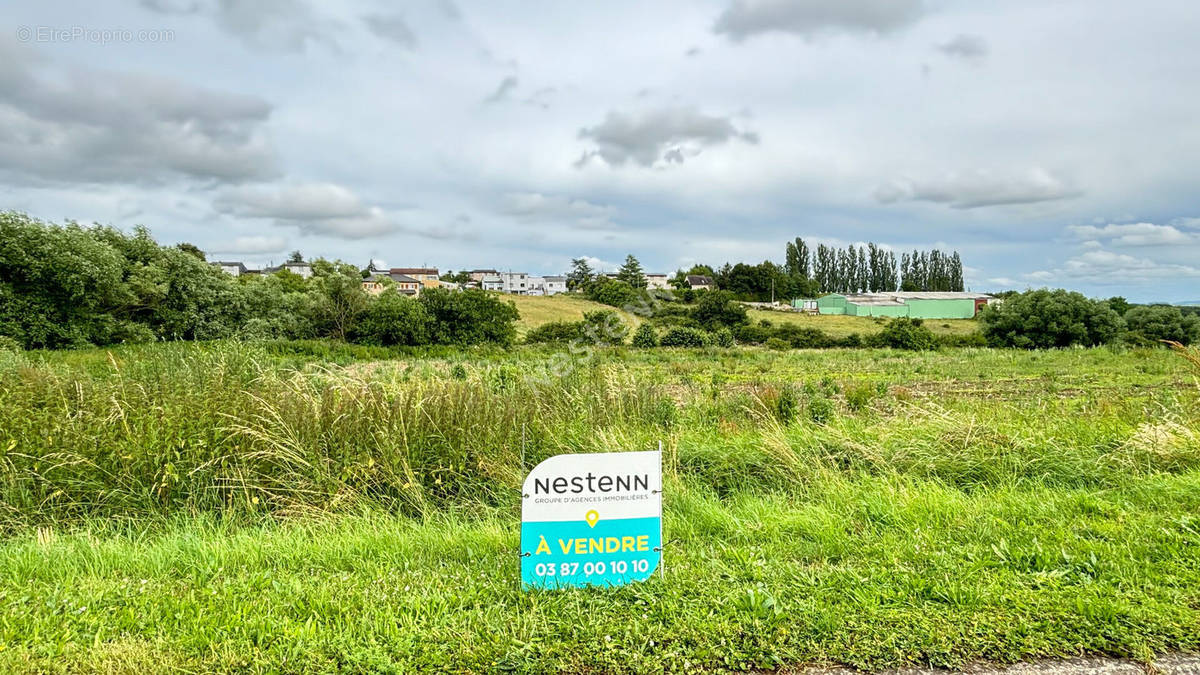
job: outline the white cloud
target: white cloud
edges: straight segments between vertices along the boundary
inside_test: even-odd
[[[348,239],[361,239],[399,231],[403,228],[378,207],[365,205],[356,194],[343,186],[327,183],[306,183],[233,188],[220,193],[213,205],[218,211],[241,218],[272,219],[279,225],[296,227],[306,234],[324,235]]]
[[[232,253],[246,255],[277,253],[283,252],[288,247],[288,240],[282,237],[264,236],[240,236],[231,241],[218,244],[210,248],[211,253]]]
[[[1132,224],[1110,224],[1100,227],[1089,225],[1073,225],[1066,228],[1078,238],[1089,240],[1108,240],[1111,244],[1129,246],[1162,246],[1200,244],[1200,237],[1184,232],[1171,225],[1160,225],[1149,223],[1136,223]]]
[[[1079,196],[1083,193],[1061,177],[1047,170],[1036,167],[1025,171],[1002,173],[984,169],[946,174],[939,178],[925,179],[913,179],[903,178],[890,181],[876,189],[875,196],[879,202],[887,204],[906,201],[923,201],[945,204],[958,209],[970,209],[989,206],[1023,204],[1065,199]]]
[[[1144,257],[1138,257],[1106,250],[1092,249],[1070,258],[1060,267],[1053,270],[1041,270],[1025,276],[1033,281],[1082,281],[1099,284],[1142,283],[1166,279],[1193,278],[1200,277],[1200,267],[1158,261]]]

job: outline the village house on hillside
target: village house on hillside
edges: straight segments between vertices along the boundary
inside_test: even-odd
[[[652,290],[666,290],[670,288],[668,281],[668,275],[661,273],[646,273],[644,277],[646,284],[646,288]]]
[[[241,261],[214,261],[209,264],[218,267],[223,271],[235,277],[247,274],[255,274],[259,272],[253,270],[249,270]]]
[[[265,268],[262,272],[264,274],[272,274],[278,271],[284,270],[298,275],[306,279],[311,278],[313,274],[312,267],[309,262],[301,261],[290,261],[277,266]]]
[[[422,284],[423,288],[435,288],[443,285],[439,278],[439,272],[437,268],[429,268],[425,267],[419,268],[390,268],[389,273],[395,274],[405,275],[417,280]]]
[[[404,295],[418,297],[423,286],[422,281],[417,278],[395,271],[403,268],[380,268],[372,259],[366,270],[367,275],[362,282],[362,288],[367,292],[374,295],[381,293],[388,285],[384,280],[390,280],[398,292]]]
[[[313,274],[311,264],[303,261],[288,262],[275,266],[269,266],[259,270],[247,268],[244,263],[237,261],[215,261],[210,264],[235,277],[246,275],[269,275],[279,271],[285,270],[306,279],[311,278]]]
[[[711,277],[704,275],[686,275],[686,281],[688,288],[695,290],[711,290],[715,288],[713,280]]]
[[[499,275],[499,271],[494,269],[487,268],[485,269],[476,269],[468,271],[468,275],[471,280],[478,281],[482,281],[483,278],[488,277],[494,277]]]

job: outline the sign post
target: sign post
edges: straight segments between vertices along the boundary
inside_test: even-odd
[[[661,450],[656,451],[571,454],[552,456],[536,466],[524,480],[521,534],[521,573],[523,589],[596,586],[617,586],[648,579],[662,563],[662,485]]]

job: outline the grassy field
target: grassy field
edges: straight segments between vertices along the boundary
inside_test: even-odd
[[[552,321],[579,321],[585,312],[603,310],[616,311],[632,330],[642,322],[637,315],[573,295],[560,294],[553,296],[504,296],[518,307],[521,317],[518,323],[518,334],[522,336],[532,329]],[[804,313],[751,309],[748,314],[753,322],[767,320],[776,325],[792,324],[818,329],[835,338],[841,338],[856,333],[864,337],[882,331],[886,321],[866,317],[809,315]],[[978,324],[975,320],[950,319],[946,320],[928,320],[923,323],[936,334],[962,335],[977,332]]]
[[[832,661],[868,668],[1099,653],[1134,656],[1200,649],[1200,380],[1186,361],[1164,350],[1021,352],[969,349],[914,354],[880,350],[602,350],[575,358],[564,378],[545,376],[563,353],[549,348],[407,353],[314,343],[247,345],[226,343],[157,345],[79,352],[0,354],[0,668],[22,672],[194,672],[629,671],[740,670]],[[522,593],[518,587],[519,484],[525,470],[559,452],[647,448],[665,442],[666,574],[640,585],[610,590]]]
[[[642,321],[635,315],[576,295],[560,294],[551,296],[523,296],[517,295],[505,296],[504,300],[511,300],[519,309],[518,334],[523,335],[531,329],[553,321],[579,321],[585,312],[604,310],[616,311],[631,328],[635,328]]]
[[[877,320],[870,317],[827,315],[816,315],[794,312],[751,309],[749,314],[752,321],[768,320],[776,325],[793,324],[803,327],[819,329],[834,337],[840,338],[855,333],[864,336],[876,333],[882,330],[886,323],[886,319]],[[931,319],[924,321],[924,325],[937,334],[963,335],[978,332],[978,323],[972,319]]]

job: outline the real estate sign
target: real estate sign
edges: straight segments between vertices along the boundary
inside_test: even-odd
[[[523,588],[559,588],[589,586],[615,586],[648,579],[662,562],[662,486],[661,451],[645,451],[556,455],[538,464],[524,480],[521,535],[521,572]]]

